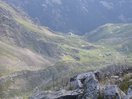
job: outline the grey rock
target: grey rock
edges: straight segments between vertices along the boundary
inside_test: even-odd
[[[93,72],[89,72],[87,73],[83,73],[76,76],[72,78],[71,79],[70,83],[72,84],[70,85],[75,87],[72,89],[82,89],[84,84],[85,79],[90,77],[90,76],[95,74]]]
[[[99,99],[99,96],[104,97],[100,99],[132,99],[132,86],[130,86],[128,90],[127,95],[122,91],[121,90],[117,85],[108,85],[104,86],[104,85],[101,86],[99,82],[99,80],[101,72],[97,71],[94,72],[91,72],[79,74],[80,75],[75,76],[72,78],[70,80],[73,85],[72,86],[75,84],[76,88],[74,90],[70,91],[63,90],[52,92],[40,92],[40,91],[33,94],[29,99]],[[113,79],[119,79],[119,77],[117,76],[112,76]]]
[[[85,79],[89,79],[94,76],[96,79],[102,78],[100,77],[100,73],[101,75],[100,71],[97,71],[93,72],[83,73],[78,75],[74,78],[72,79],[75,79],[71,81],[72,85],[74,84],[75,87],[76,85],[76,90],[78,88],[82,89],[80,88],[83,88]]]
[[[130,95],[132,95],[132,85],[131,85],[128,90],[127,94]]]
[[[90,79],[88,78],[92,75],[94,75],[93,72],[87,72],[89,73],[85,73],[78,75],[76,81],[77,79],[77,83],[79,88],[83,88],[83,84],[86,78]]]
[[[45,92],[39,92],[34,94],[30,97],[28,98],[31,99],[40,99],[44,98],[45,99],[47,95],[47,93]]]
[[[131,95],[127,95],[124,99],[132,99],[132,96]]]
[[[61,91],[51,92],[44,92],[44,91],[35,93],[28,99],[77,99],[77,98],[79,94],[79,92],[75,90],[74,91],[70,91],[62,90]]]
[[[111,76],[112,79],[119,79],[119,76]]]
[[[100,86],[99,83],[94,74],[92,74],[88,77],[87,77],[84,83],[84,96],[83,94],[82,99],[98,99]]]
[[[104,99],[124,99],[125,95],[125,93],[120,90],[117,85],[106,85],[104,91]]]
[[[132,85],[131,85],[128,90],[127,93],[127,97],[126,95],[125,99],[132,99]]]

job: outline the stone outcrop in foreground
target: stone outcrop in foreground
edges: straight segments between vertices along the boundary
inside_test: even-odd
[[[101,73],[102,72],[97,71],[95,72],[91,72],[80,74],[73,78],[72,77],[71,83],[74,84],[74,90],[70,91],[63,90],[52,92],[38,92],[33,94],[29,99],[132,99],[132,86],[130,86],[127,92],[127,94],[126,94],[122,91],[121,90],[117,85],[101,85],[99,82],[100,77]]]

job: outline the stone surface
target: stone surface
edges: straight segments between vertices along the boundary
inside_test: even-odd
[[[91,76],[87,77],[84,83],[84,96],[83,94],[82,99],[98,99],[100,86],[98,81],[95,77],[95,75],[89,75]]]
[[[121,90],[117,85],[101,85],[99,81],[100,76],[100,72],[94,71],[96,72],[93,72],[83,73],[73,77],[73,78],[69,79],[71,80],[69,81],[73,83],[72,87],[75,83],[76,88],[73,90],[72,88],[72,91],[68,91],[64,90],[48,92],[40,92],[40,91],[33,94],[29,99],[132,99],[132,84],[129,88],[127,92],[127,95],[122,91]],[[117,76],[113,76],[114,79],[119,79],[119,77]]]
[[[76,76],[72,78],[71,77],[70,83],[72,88],[75,89],[82,89],[84,84],[85,79],[90,77],[90,76],[95,74],[93,72],[89,72],[87,73],[83,73]]]
[[[76,90],[78,88],[82,89],[80,88],[83,88],[84,84],[84,80],[85,82],[86,78],[89,79],[89,78],[94,76],[94,77],[98,79],[101,78],[100,75],[100,71],[94,71],[96,72],[92,72],[84,73],[80,74],[73,78],[72,79],[71,83],[74,83],[71,85],[75,84],[73,85],[76,86]]]
[[[104,91],[104,99],[124,99],[125,95],[125,93],[120,90],[117,85],[106,85]]]
[[[35,93],[28,99],[77,99],[79,92],[75,91],[77,90],[72,91],[60,90],[62,91],[48,92],[44,92],[44,91]]]
[[[132,95],[132,85],[131,85],[128,90],[127,94],[130,95]]]
[[[91,75],[95,75],[91,72],[87,72],[89,73],[84,73],[77,76],[76,81],[77,79],[77,83],[79,88],[83,88],[83,86],[85,79],[90,77]]]
[[[132,85],[131,85],[128,90],[127,93],[127,97],[126,95],[125,99],[132,99]]]

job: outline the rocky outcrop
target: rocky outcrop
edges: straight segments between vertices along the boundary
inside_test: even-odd
[[[98,99],[99,91],[99,86],[100,88],[99,81],[97,79],[99,75],[99,73],[95,72],[87,72],[89,73],[85,73],[77,75],[74,79],[71,80],[72,83],[73,81],[76,87],[74,91],[69,91],[63,90],[55,92],[38,92],[32,95],[29,99],[87,99],[91,98],[92,99]]]
[[[77,83],[79,88],[83,88],[84,82],[86,79],[90,79],[94,74],[91,72],[87,73],[79,74],[76,79]]]
[[[116,85],[115,84],[101,85],[99,79],[100,81],[100,76],[101,72],[99,71],[95,71],[97,72],[91,72],[79,74],[80,75],[75,76],[72,78],[70,80],[73,85],[74,83],[76,87],[71,91],[62,90],[53,92],[38,92],[33,94],[29,99],[132,99],[132,86],[130,86],[127,92],[127,95]],[[112,76],[112,79],[119,79],[119,77],[117,76]]]
[[[99,76],[101,75],[101,71],[94,71],[96,72],[92,72],[84,73],[80,74],[72,78],[71,78],[70,82],[72,86],[70,86],[74,88],[74,89],[78,89],[79,87],[79,89],[83,88],[86,83],[84,83],[87,78],[87,80],[93,78],[95,81],[95,79],[98,80],[102,77]],[[74,86],[75,87],[73,87],[73,86]]]
[[[91,74],[93,75],[91,75],[87,78],[86,79],[84,83],[84,96],[83,94],[82,99],[98,99],[99,93],[99,88],[100,86],[98,81],[95,77],[95,75]]]
[[[123,99],[125,97],[125,93],[120,90],[117,85],[106,85],[104,91],[104,99]]]

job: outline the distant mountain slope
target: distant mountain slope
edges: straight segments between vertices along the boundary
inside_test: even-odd
[[[25,28],[19,23],[18,24],[17,20],[25,20],[23,19],[22,19],[20,13],[16,11],[4,3],[0,1],[0,69],[1,67],[0,72],[3,74],[8,74],[11,72],[23,70],[28,69],[30,70],[35,69],[40,69],[41,67],[45,68],[44,66],[52,65],[51,64],[52,62],[50,61],[48,57],[43,57],[37,53],[35,52],[33,52],[31,43],[37,39],[38,36],[39,38],[39,34],[36,34],[32,32]]]
[[[48,27],[54,30],[64,32],[71,32],[79,34],[83,34],[94,29],[99,26],[108,23],[128,23],[132,22],[132,14],[130,13],[130,9],[132,9],[132,1],[130,0],[86,0],[29,0],[4,0],[6,1],[10,4],[23,9],[26,12],[35,20],[39,22],[43,25]]]
[[[61,52],[58,47],[57,41],[62,40],[63,38],[63,36],[56,35],[56,34],[52,32],[47,29],[40,26],[35,25],[24,15],[20,12],[18,10],[14,9],[5,3],[1,1],[0,2],[0,46],[0,57],[0,67],[4,69],[1,69],[1,73],[4,74],[16,71],[25,70],[35,70],[43,68],[43,69],[50,65],[51,65],[60,59],[61,59]]]
[[[2,46],[4,46],[0,49],[2,49],[1,53],[4,53],[4,49],[7,49],[8,52],[7,55],[10,54],[16,58],[16,64],[18,60],[23,63],[18,65],[20,66],[18,67],[24,67],[23,65],[27,66],[25,67],[31,67],[34,71],[34,67],[39,68],[45,68],[45,66],[53,65],[57,62],[65,61],[69,62],[77,63],[85,65],[87,64],[91,65],[98,64],[102,65],[105,60],[106,62],[107,57],[103,59],[99,56],[98,56],[100,53],[105,54],[109,49],[107,48],[103,49],[103,47],[94,45],[85,41],[79,36],[72,34],[72,33],[67,35],[59,33],[56,33],[44,27],[36,25],[24,14],[18,10],[15,10],[17,9],[11,7],[2,1],[0,1],[0,28],[0,40]],[[22,60],[21,58],[22,54],[23,55],[24,55]],[[26,59],[30,60],[28,61],[28,63]],[[3,58],[3,56],[0,57]],[[110,58],[114,56],[109,57]],[[6,58],[9,59],[9,58],[10,57]],[[6,65],[9,66],[9,65],[10,64]],[[28,57],[30,58],[25,58]],[[12,62],[14,61],[9,61]],[[14,64],[13,62],[12,65]]]
[[[13,99],[24,98],[30,95],[34,91],[38,88],[42,90],[51,89],[53,84],[53,79],[58,79],[57,82],[70,75],[71,75],[90,70],[94,70],[105,67],[109,65],[118,64],[118,63],[123,64],[125,55],[116,50],[112,47],[106,46],[106,45],[90,43],[82,39],[82,37],[71,33],[67,34],[58,33],[51,30],[45,27],[43,27],[33,23],[22,11],[13,8],[4,2],[5,1],[0,0],[0,98],[5,99]]]
[[[88,40],[89,42],[93,42],[97,44],[101,44],[106,46],[110,46],[117,49],[119,51],[131,54],[132,52],[132,24],[107,24],[102,26],[101,26],[93,31],[85,35],[84,38]]]

